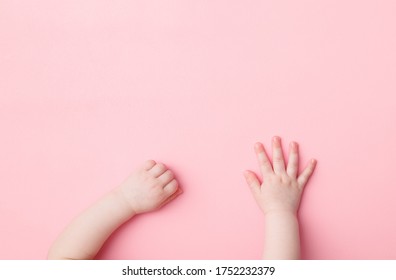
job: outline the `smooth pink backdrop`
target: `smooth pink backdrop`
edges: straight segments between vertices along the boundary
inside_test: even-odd
[[[395,183],[396,133],[396,5],[395,1],[151,1],[49,1],[26,1],[0,0],[0,259],[44,259],[51,243],[70,220],[95,200],[118,184],[143,160],[152,159],[166,163],[176,173],[185,193],[162,210],[135,218],[119,229],[106,244],[98,258],[109,259],[255,259],[261,256],[263,240],[263,217],[245,183],[242,173],[246,169],[258,170],[252,144],[261,140],[269,148],[272,135],[281,135],[286,151],[291,140],[300,142],[303,165],[312,157],[318,159],[317,169],[306,189],[300,210],[302,256],[306,259],[396,259],[396,187]]]

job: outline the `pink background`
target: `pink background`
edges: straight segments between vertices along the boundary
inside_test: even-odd
[[[303,165],[312,157],[319,159],[317,169],[307,187],[300,210],[302,253],[304,259],[396,259],[396,205],[395,201],[396,115],[396,1],[386,1],[119,1],[28,1],[0,0],[0,224],[0,259],[44,259],[51,243],[70,220],[95,200],[118,184],[143,161],[151,158],[165,163],[175,171],[185,193],[162,210],[136,217],[119,229],[105,245],[98,258],[111,259],[255,259],[261,257],[263,233],[263,217],[245,183],[242,173],[245,169],[258,170],[253,148],[254,142],[261,141],[269,148],[272,135],[281,135],[285,149],[292,139],[300,143]]]

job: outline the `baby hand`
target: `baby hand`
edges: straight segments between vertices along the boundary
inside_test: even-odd
[[[173,174],[164,164],[156,162],[152,160],[148,160],[136,171],[129,176],[117,189],[130,207],[133,214],[143,213],[157,209],[166,204],[178,196],[183,191],[179,188],[178,183]]]
[[[244,174],[247,182],[259,206],[265,214],[275,211],[288,211],[296,215],[298,210],[303,189],[314,170],[317,160],[311,159],[308,165],[298,177],[298,145],[294,141],[290,145],[288,164],[286,170],[281,146],[280,137],[274,136],[272,143],[273,164],[270,162],[261,143],[255,143],[255,150],[258,160],[261,173],[264,181],[261,183],[254,172],[247,170]]]

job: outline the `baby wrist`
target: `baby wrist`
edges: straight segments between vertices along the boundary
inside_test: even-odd
[[[125,197],[125,195],[120,187],[116,187],[112,192],[115,198],[115,203],[119,206],[121,210],[124,214],[129,216],[129,218],[131,218],[135,215],[138,214],[133,208],[130,204]]]
[[[294,216],[296,217],[298,212],[290,209],[272,209],[264,212],[264,216],[279,215],[283,215]]]

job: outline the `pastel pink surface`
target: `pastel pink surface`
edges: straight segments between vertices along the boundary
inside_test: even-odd
[[[44,259],[51,243],[72,218],[105,193],[117,185],[144,160],[153,159],[166,163],[176,174],[184,190],[183,195],[160,211],[136,217],[119,229],[105,245],[98,258],[109,259],[255,259],[261,256],[263,240],[263,217],[242,177],[245,169],[258,170],[253,148],[255,141],[262,141],[268,149],[273,135],[280,135],[287,152],[288,143],[294,140],[300,144],[302,167],[312,156],[318,160],[317,168],[306,189],[300,210],[302,256],[306,259],[396,259],[395,187],[396,99],[396,38],[395,1],[70,1],[21,1],[1,0],[0,5],[0,189],[0,259]]]

